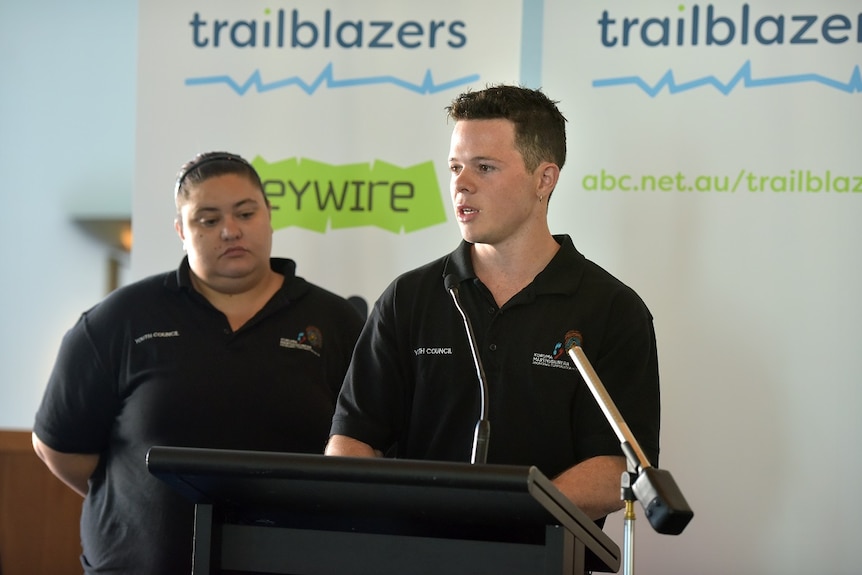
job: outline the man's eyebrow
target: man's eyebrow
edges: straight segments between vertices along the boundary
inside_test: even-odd
[[[476,156],[465,159],[460,159],[454,156],[449,158],[449,162],[458,161],[463,163],[468,162],[494,162],[499,161],[498,159],[493,157],[487,156]]]

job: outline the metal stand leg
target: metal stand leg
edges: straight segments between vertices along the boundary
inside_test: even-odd
[[[623,547],[623,575],[634,575],[634,547],[635,525],[635,508],[634,503],[636,499],[632,486],[637,477],[636,473],[624,472],[621,478],[621,496],[625,503],[624,520]]]
[[[634,510],[634,501],[627,500],[625,503],[624,529],[623,544],[624,549],[623,564],[623,575],[634,575],[633,554],[634,556],[634,537],[635,533],[634,528],[635,515]]]

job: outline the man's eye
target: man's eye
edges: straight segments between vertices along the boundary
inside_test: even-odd
[[[461,166],[455,165],[450,165],[450,170],[451,172],[456,174],[460,172],[461,170]]]

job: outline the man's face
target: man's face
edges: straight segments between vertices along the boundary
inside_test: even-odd
[[[238,289],[244,289],[268,272],[272,241],[272,232],[270,210],[260,189],[247,178],[236,174],[228,174],[208,179],[190,188],[188,199],[179,199],[179,217],[175,227],[187,252],[191,269],[195,276],[215,289],[229,293]]]
[[[464,239],[473,243],[500,245],[532,233],[537,222],[543,222],[546,214],[544,205],[539,202],[539,175],[527,171],[521,153],[516,149],[514,125],[506,119],[486,120],[458,120],[452,134],[449,160],[450,174],[450,188],[457,221]]]

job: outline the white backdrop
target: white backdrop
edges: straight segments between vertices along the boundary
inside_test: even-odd
[[[339,212],[332,204],[276,228],[275,253],[297,259],[300,274],[345,296],[360,295],[371,303],[394,275],[449,252],[459,240],[447,192],[446,156],[450,129],[442,109],[458,92],[490,83],[520,81],[546,90],[569,119],[569,159],[549,208],[553,232],[571,234],[580,250],[639,291],[656,317],[663,395],[662,466],[672,472],[696,514],[680,537],[655,535],[639,510],[636,565],[640,573],[822,573],[832,575],[858,573],[853,545],[862,533],[855,518],[853,479],[862,473],[859,375],[862,365],[855,338],[862,319],[858,246],[862,244],[862,169],[859,164],[861,7],[850,2],[770,1],[680,5],[656,2],[534,0],[486,3],[301,1],[282,6],[254,1],[186,0],[160,6],[141,2],[137,162],[132,273],[138,277],[175,266],[182,253],[172,230],[172,182],[179,165],[199,151],[227,149],[255,159],[258,166],[293,160],[293,172],[276,172],[273,179],[328,186],[330,182],[412,180],[415,195],[392,211],[385,185],[369,210],[350,196]],[[318,28],[314,47],[276,47],[279,8]],[[371,48],[371,21],[390,21],[389,48]],[[621,544],[622,515],[611,515],[605,530]],[[408,170],[430,162],[436,171],[438,185]],[[428,203],[438,193],[446,219],[438,224]],[[312,43],[311,25],[297,28],[299,42]],[[431,47],[431,22],[443,22]],[[225,21],[215,47],[214,20]],[[290,194],[273,201],[287,211]],[[356,33],[360,20],[365,25],[361,48]],[[323,217],[332,227],[311,230]],[[270,46],[262,45],[267,22]]]
[[[680,537],[656,536],[641,515],[636,538],[638,570],[642,573],[860,573],[854,548],[861,534],[847,482],[862,470],[859,452],[862,358],[855,343],[862,315],[859,245],[862,240],[862,175],[858,141],[862,131],[859,3],[842,2],[727,2],[699,5],[699,44],[691,46],[693,6],[656,2],[546,2],[543,86],[558,98],[569,121],[571,159],[550,208],[554,228],[571,231],[579,248],[636,287],[655,314],[663,392],[662,466],[673,472],[696,516]],[[823,23],[835,15],[846,15],[851,29],[830,34],[849,37],[838,45],[823,40]],[[603,172],[641,190],[587,190]],[[643,176],[672,176],[672,191],[644,191]],[[707,8],[713,7],[714,39],[730,40],[730,21],[736,36],[724,46],[706,44]],[[647,40],[657,42],[662,19],[668,19],[670,46],[647,46],[639,34],[646,24]],[[759,44],[753,32],[759,21],[762,38],[776,38],[783,18],[784,43]],[[621,541],[622,516],[615,516],[605,530]],[[625,18],[638,20],[625,47],[621,30]],[[604,10],[617,24],[606,26],[608,46],[603,45],[600,22]],[[803,37],[817,43],[790,43],[803,24],[815,21]],[[676,191],[699,185],[732,189],[739,177],[736,191]],[[748,5],[749,42],[742,45],[743,5]],[[731,82],[748,61],[752,82]],[[679,19],[684,19],[683,45],[676,44]],[[599,88],[596,80],[624,79]],[[808,189],[821,191],[798,191],[800,174]],[[835,183],[856,191],[835,193]],[[659,84],[670,70],[674,83]],[[824,192],[827,172],[834,191]]]

